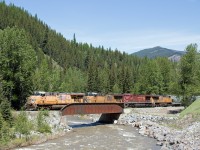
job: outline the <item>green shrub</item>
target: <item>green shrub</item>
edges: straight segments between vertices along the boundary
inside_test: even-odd
[[[5,121],[3,121],[2,126],[0,132],[0,143],[1,143],[0,145],[2,145],[2,144],[5,145],[10,141],[11,141],[12,136],[11,132],[11,128],[10,130],[8,123]]]
[[[0,112],[0,132],[1,130],[1,129],[3,125],[4,120],[2,114]]]
[[[39,111],[37,118],[37,128],[39,132],[44,133],[51,133],[51,128],[45,120],[45,117],[49,115],[49,112],[45,110],[46,111]]]
[[[42,113],[43,116],[49,116],[49,111],[45,109],[43,109],[39,112]]]
[[[22,110],[16,118],[15,123],[14,121],[14,126],[15,132],[20,133],[20,138],[21,136],[21,135],[25,135],[26,139],[28,138],[28,134],[29,136],[32,129],[33,131],[33,127],[34,127],[32,122],[28,120],[28,118],[26,112],[23,111]]]
[[[2,115],[2,116],[6,122],[7,121],[10,125],[12,121],[12,116],[10,104],[8,100],[4,99],[3,99],[0,104],[0,112]]]

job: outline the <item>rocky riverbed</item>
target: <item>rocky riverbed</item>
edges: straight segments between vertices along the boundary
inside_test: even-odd
[[[132,126],[137,128],[140,134],[146,136],[157,139],[157,145],[160,145],[162,150],[175,149],[175,150],[180,149],[180,150],[185,149],[190,150],[188,149],[192,149],[196,150],[200,149],[200,122],[196,121],[192,122],[187,122],[192,119],[191,118],[187,116],[186,118],[179,118],[178,114],[173,114],[175,115],[167,114],[174,111],[176,110],[174,109],[183,109],[181,108],[162,108],[156,107],[158,108],[149,108],[133,109],[127,114],[122,114],[117,122],[116,120],[115,123],[120,124],[127,124],[132,125]],[[182,123],[183,125],[179,124]]]
[[[36,150],[34,149],[41,150],[46,149],[51,150],[76,149],[84,150],[86,149],[109,150],[119,150],[123,149],[132,150],[148,150],[146,149],[153,150],[159,150],[160,148],[161,147],[156,145],[156,140],[140,135],[137,130],[130,125],[105,124],[102,124],[94,121],[100,117],[100,115],[74,115],[72,116],[66,116],[67,124],[73,128],[73,130],[72,131],[67,133],[63,136],[56,139],[50,140],[46,142],[40,144],[36,144],[26,147],[16,149],[19,150]]]
[[[157,140],[156,144],[163,150],[174,149],[189,149],[200,150],[200,121],[194,121],[193,116],[187,116],[180,119],[179,112],[185,108],[181,107],[157,107],[153,108],[130,108],[124,109],[125,113],[120,116],[119,120],[117,120],[113,123],[120,125],[125,125],[134,127],[135,129],[128,129],[130,133],[135,131],[136,129],[140,135],[148,137]],[[93,123],[97,121],[100,117],[100,115],[87,115],[65,116],[60,116],[59,111],[50,111],[49,116],[45,118],[46,122],[51,126],[52,133],[47,135],[42,134],[37,132],[36,131],[32,132],[30,136],[36,136],[39,138],[34,142],[29,144],[36,144],[44,142],[50,139],[53,139],[61,136],[68,137],[74,132],[74,127],[78,127],[83,124],[76,124],[72,126],[68,126],[73,122],[74,123],[74,117],[79,117],[78,121],[75,121],[77,123],[85,121],[92,123],[91,129],[97,130],[99,128],[93,127]],[[29,119],[33,121],[36,120],[37,114],[39,112],[27,112]],[[104,125],[100,130],[104,131]],[[117,132],[112,132],[114,133],[118,134],[118,129]],[[90,139],[90,134],[87,139]],[[65,133],[69,131],[73,132]],[[106,134],[109,131],[105,131]],[[83,137],[87,136],[87,135],[83,135]],[[59,141],[60,137],[59,139],[54,141]],[[78,131],[80,129],[75,129]],[[25,146],[24,144],[20,146]]]

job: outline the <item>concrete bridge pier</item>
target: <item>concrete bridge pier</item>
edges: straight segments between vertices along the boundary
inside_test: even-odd
[[[121,113],[105,113],[103,114],[102,114],[98,122],[103,123],[114,123],[114,120],[118,120],[120,116]]]

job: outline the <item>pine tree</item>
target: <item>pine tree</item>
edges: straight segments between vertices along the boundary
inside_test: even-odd
[[[6,122],[7,121],[9,123],[13,122],[12,121],[12,118],[11,109],[9,101],[5,100],[3,100],[0,105],[0,112],[2,115],[2,116]]]
[[[0,132],[1,130],[1,129],[3,126],[4,119],[1,113],[0,114]]]
[[[5,94],[7,98],[15,108],[18,108],[24,104],[27,97],[32,89],[33,85],[31,81],[34,69],[35,69],[35,65],[36,57],[35,52],[29,44],[28,45],[29,41],[24,30],[17,29],[16,27],[12,28],[7,28],[3,30],[0,30],[0,67],[1,68],[0,73],[2,76],[2,84]]]
[[[163,79],[160,70],[156,61],[154,60],[147,60],[147,62],[141,67],[140,74],[139,84],[140,88],[139,93],[146,94],[162,94],[163,92]]]
[[[12,123],[12,117],[10,103],[3,94],[4,93],[1,85],[0,87],[0,120],[1,120],[0,123],[2,123],[1,121],[2,121],[1,117],[10,124]],[[1,80],[0,82],[1,84]]]
[[[183,97],[182,101],[185,106],[188,106],[192,101],[193,96],[197,94],[199,90],[199,85],[198,87],[199,81],[199,79],[197,75],[198,72],[197,67],[198,62],[197,57],[198,59],[197,50],[197,44],[191,44],[186,47],[186,54],[181,58],[180,67],[180,80],[179,82],[181,90],[181,94]]]

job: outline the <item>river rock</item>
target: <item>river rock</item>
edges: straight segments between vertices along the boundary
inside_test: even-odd
[[[183,123],[184,128],[180,130],[163,126],[163,125],[172,121],[173,125],[175,123],[181,123],[181,121],[177,120],[178,116],[179,115],[169,116],[171,117],[165,116],[157,116],[146,114],[131,113],[131,114],[122,115],[121,118],[123,118],[124,122],[133,126],[134,127],[138,128],[141,135],[148,136],[154,138],[158,140],[158,145],[162,145],[162,150],[169,149],[181,149],[179,150],[186,149],[194,149],[194,150],[198,149],[200,150],[200,141],[199,143],[200,137],[200,122],[193,122],[192,124],[188,124],[186,127]]]
[[[141,127],[139,130],[139,134],[144,135],[146,135],[146,128],[145,127]]]
[[[117,124],[119,122],[116,120],[114,120],[114,124]]]
[[[163,142],[160,142],[160,141],[155,144],[161,146],[163,145]]]
[[[161,150],[170,150],[168,149],[170,148],[165,145],[161,147]]]
[[[160,141],[164,141],[165,138],[164,135],[160,134],[157,135],[157,140]]]

